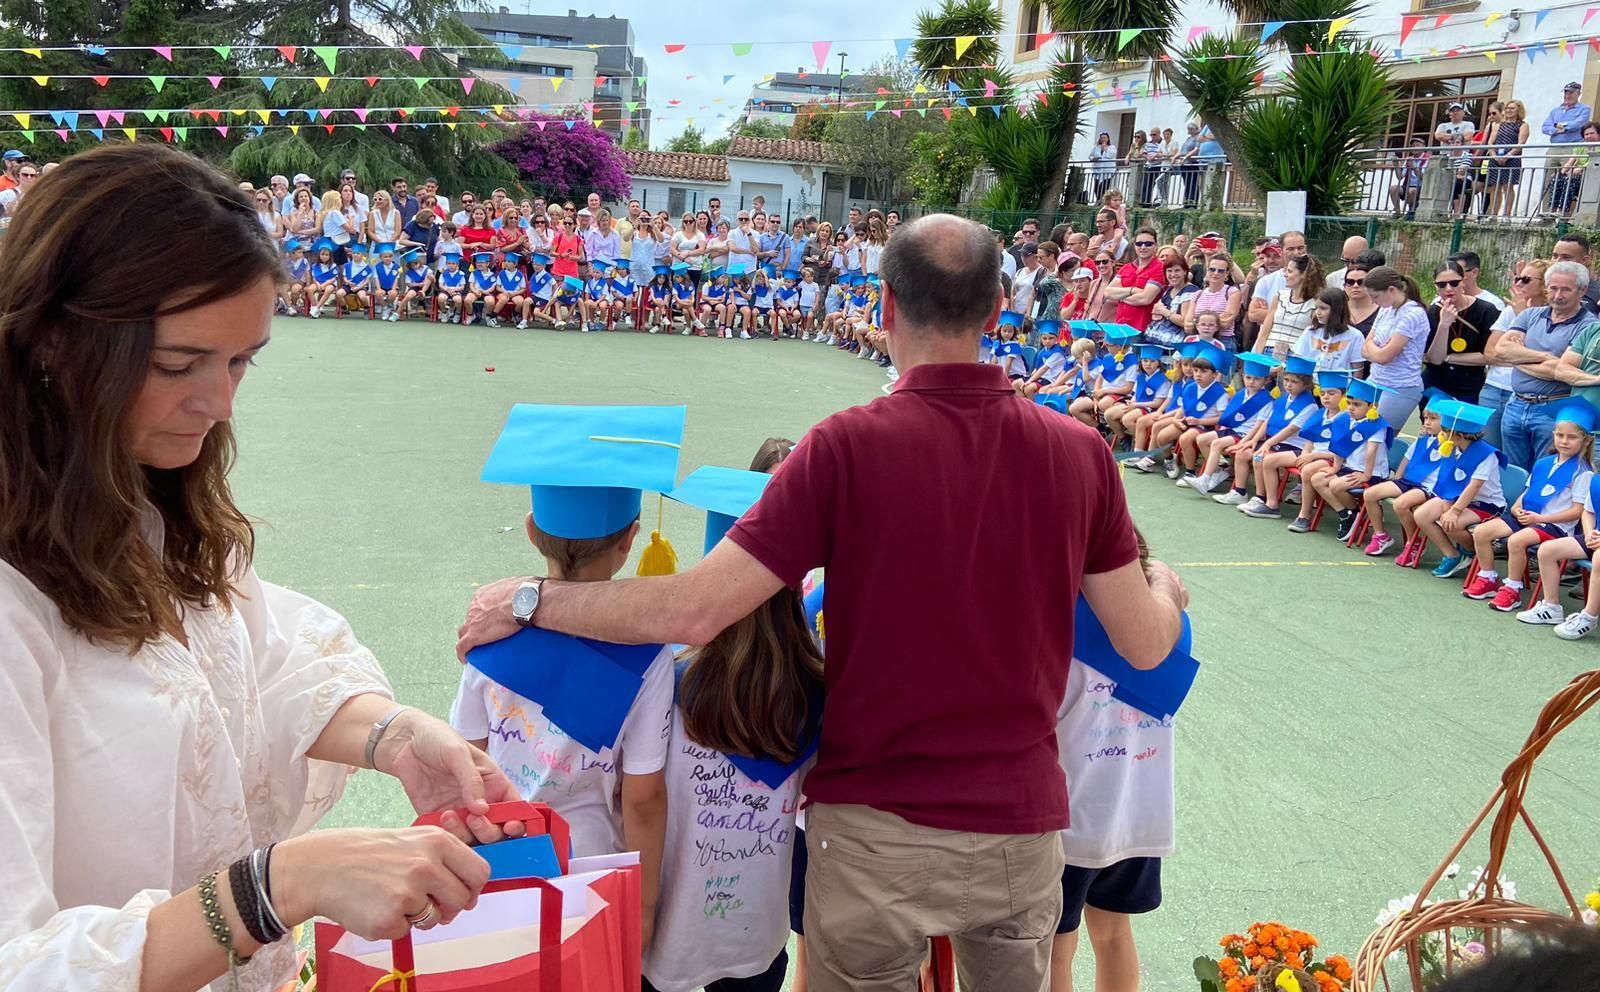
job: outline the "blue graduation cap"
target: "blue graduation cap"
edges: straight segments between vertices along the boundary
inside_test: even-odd
[[[1036,332],[1041,335],[1048,334],[1060,336],[1061,321],[1054,319],[1047,319],[1036,322],[1035,327]]]
[[[563,278],[563,286],[566,291],[570,293],[580,292],[584,286],[583,281],[578,277],[569,275]]]
[[[1175,714],[1186,698],[1198,673],[1199,663],[1189,653],[1192,647],[1192,631],[1188,615],[1184,612],[1182,631],[1173,652],[1154,669],[1144,670],[1134,668],[1112,646],[1109,636],[1085,599],[1080,596],[1076,602],[1073,654],[1115,684],[1112,697],[1156,719],[1166,719]]]
[[[1068,413],[1067,402],[1067,395],[1063,393],[1049,393],[1037,392],[1034,397],[1036,403],[1063,414]]]
[[[742,515],[757,502],[772,476],[766,473],[713,466],[703,466],[694,471],[677,487],[666,493],[667,498],[707,511],[704,553],[708,554]]]
[[[1370,380],[1350,379],[1347,389],[1347,394],[1350,398],[1371,404],[1379,403],[1381,391],[1385,388]]]
[[[802,274],[799,270],[787,269],[783,273],[783,278],[790,280],[799,280]]]
[[[441,254],[442,260],[447,263],[454,263],[459,264],[461,260],[461,256],[458,252],[451,251]]]
[[[1482,433],[1495,413],[1492,409],[1451,399],[1437,401],[1429,406],[1440,415],[1442,429],[1455,433]]]
[[[1238,360],[1244,367],[1242,372],[1246,375],[1265,377],[1270,376],[1273,370],[1282,364],[1275,357],[1252,352],[1239,355]]]
[[[377,254],[381,255],[385,253],[394,253],[397,245],[393,242],[376,243],[373,247],[373,251]]]
[[[315,241],[314,250],[318,252],[324,249],[332,251],[336,250],[337,246],[330,238],[322,237]]]
[[[720,265],[710,270],[709,278],[714,279],[719,278],[726,274],[726,269]]]
[[[655,265],[652,270],[653,274],[659,276],[668,275],[671,270],[669,265]],[[541,256],[535,256],[536,263]]]
[[[1106,339],[1114,343],[1124,343],[1133,341],[1140,336],[1141,332],[1129,325],[1117,323],[1099,324]]]
[[[690,270],[687,262],[681,260],[671,264],[670,271],[675,274],[685,274]]]
[[[285,250],[290,252],[303,249],[305,247],[298,238],[291,237],[286,240],[284,247]]]
[[[1316,373],[1316,388],[1320,391],[1330,389],[1336,389],[1342,391],[1347,391],[1352,380],[1351,372],[1346,371],[1321,371]]]
[[[595,259],[590,262],[591,269],[599,273],[603,274],[611,268],[612,264],[610,261],[602,259]]]
[[[1102,326],[1096,320],[1074,320],[1067,322],[1074,339],[1085,339],[1091,336],[1094,332],[1102,330]]]
[[[760,270],[770,278],[776,275],[776,270],[774,265],[771,262],[761,265]]]
[[[1138,357],[1142,360],[1151,360],[1160,361],[1164,358],[1164,353],[1168,350],[1157,344],[1146,343],[1139,346],[1137,350]]]
[[[876,273],[868,273],[864,278],[866,283],[873,286],[879,285],[880,279]]]
[[[1020,329],[1024,323],[1024,315],[1018,312],[1009,310],[1002,310],[999,316],[998,326],[1011,326]]]
[[[472,259],[474,263],[481,262],[492,262],[493,258],[493,254],[489,252],[477,252],[472,255]]]
[[[1180,354],[1192,360],[1206,360],[1217,372],[1225,374],[1232,369],[1232,356],[1220,346],[1208,341],[1201,340],[1187,343],[1180,348]]]
[[[366,255],[368,251],[367,246],[360,242],[352,242],[346,246],[346,251],[349,253]]]
[[[398,253],[399,258],[409,261],[425,261],[421,256],[421,247],[413,246]]]
[[[1556,422],[1565,422],[1570,423],[1587,433],[1594,433],[1600,429],[1600,409],[1580,397],[1572,397],[1553,404],[1550,411]]]
[[[569,406],[515,404],[482,470],[482,481],[530,485],[534,522],[545,533],[565,539],[599,538],[619,532],[639,516],[642,490],[668,491],[675,483],[686,412],[684,406]]]
[[[1291,354],[1284,362],[1284,369],[1286,373],[1310,376],[1316,374],[1316,366],[1315,361]]]
[[[531,263],[542,266],[549,266],[552,262],[551,257],[542,252],[535,252],[530,259]]]
[[[520,260],[520,256],[516,253],[508,252],[503,255],[503,262],[510,262],[514,264],[518,263]]]

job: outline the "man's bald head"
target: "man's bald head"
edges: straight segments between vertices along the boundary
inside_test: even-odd
[[[893,294],[897,319],[909,333],[957,336],[980,334],[996,309],[1001,262],[995,241],[984,227],[950,214],[932,214],[901,225],[884,250],[880,263],[880,277]]]

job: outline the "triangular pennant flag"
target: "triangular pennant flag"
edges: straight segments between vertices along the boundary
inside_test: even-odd
[[[108,123],[111,117],[110,111],[98,110],[93,112],[103,129]]]
[[[97,85],[103,88],[109,84],[110,78],[109,76],[99,75],[89,77],[97,83]]]
[[[519,92],[522,79],[520,75],[513,75],[509,76],[505,84],[510,92],[514,94]]]
[[[898,60],[905,61],[915,40],[908,38],[895,39],[894,43]]]
[[[123,128],[122,130],[129,141],[136,141],[136,131],[132,128]]]
[[[231,46],[213,46],[213,50],[220,58],[225,59],[229,58],[232,50]]]
[[[361,122],[366,122],[369,112],[368,108],[353,108],[353,111]]]
[[[217,126],[215,129],[220,137],[226,138],[228,135],[229,128],[226,126]]]
[[[736,77],[732,74],[724,74],[722,82],[724,86],[733,79]]]
[[[64,124],[66,128],[72,131],[76,131],[78,127],[79,116],[79,112],[75,111],[68,111],[62,113],[62,119],[59,123]]]
[[[36,84],[42,87],[48,87],[51,77],[46,75],[35,75],[31,77]]]
[[[740,43],[731,43],[732,54],[737,57],[748,56],[753,49],[753,43],[749,42],[744,42]]]
[[[1600,7],[1591,7],[1586,8],[1584,16],[1580,26],[1586,26],[1590,19],[1592,19],[1597,12],[1600,12]]]
[[[1056,32],[1052,31],[1040,32],[1036,37],[1036,45],[1040,51],[1056,37]]]
[[[460,81],[466,95],[470,95],[474,86],[476,81],[476,77],[469,76],[467,77],[460,77]]]
[[[354,126],[357,131],[364,132],[367,130],[367,125],[363,123],[359,123]]]
[[[331,123],[327,123],[322,125],[325,130],[329,135],[333,134],[335,129],[336,125]]]
[[[97,128],[91,128],[87,131],[98,141],[103,141],[104,135],[104,130]]]
[[[170,127],[160,127],[158,130],[170,144],[174,139],[174,130]]]
[[[1120,52],[1133,40],[1143,33],[1144,28],[1125,28],[1118,31],[1118,43],[1117,50]]]
[[[276,48],[290,63],[294,63],[296,59],[297,46],[276,46]]]
[[[453,131],[456,129],[457,125],[455,122],[446,122],[445,126],[449,129]]]
[[[1558,44],[1560,54],[1571,57],[1573,53],[1569,50],[1569,44],[1567,39],[1561,39]]]
[[[152,75],[147,77],[154,87],[157,92],[161,92],[163,90],[167,80],[166,76],[162,76]]]
[[[336,72],[336,62],[340,49],[336,46],[312,46],[312,50],[326,65],[330,73]]]
[[[425,46],[418,45],[401,46],[417,61],[421,61]]]
[[[969,115],[976,118],[978,107],[968,106]]]
[[[248,108],[231,108],[229,112],[233,117],[242,118],[248,116]]]
[[[390,122],[386,125],[392,134],[397,132],[398,125],[394,122]]]
[[[1547,49],[1544,41],[1539,41],[1525,51],[1529,62],[1533,63],[1537,54],[1547,54]]]
[[[885,106],[886,102],[885,100],[876,100],[874,103],[874,110],[881,110]]]
[[[260,125],[251,125],[251,128],[254,134],[258,136],[264,133],[264,126]]]
[[[61,126],[65,111],[48,111],[47,112],[57,126]]]
[[[1333,18],[1330,22],[1327,34],[1327,39],[1331,43],[1340,32],[1346,29],[1349,25],[1353,23],[1355,18],[1346,16],[1348,17]]]
[[[901,118],[904,110],[898,109],[891,109],[891,114],[897,118]]]
[[[666,54],[677,54],[683,52],[686,46],[683,44],[665,44],[663,47]]]
[[[278,80],[276,76],[261,76],[259,78],[265,88],[269,92],[271,92],[275,86]]]
[[[56,129],[55,132],[62,141],[65,142],[69,141],[70,133],[68,130],[63,128],[64,129]]]
[[[947,121],[951,119],[953,111],[951,107],[942,107],[941,111],[944,117]]]
[[[120,126],[125,122],[126,113],[119,111],[111,111],[107,115]]]
[[[23,129],[29,128],[32,115],[28,113],[12,113],[12,116],[19,122]]]
[[[419,91],[424,88],[430,80],[430,77],[411,77],[411,80],[416,86]]]
[[[509,60],[517,60],[524,50],[523,46],[504,44],[498,45],[503,55]]]
[[[991,79],[984,79],[984,94],[985,98],[993,98],[996,94],[998,88],[996,82]]]
[[[991,105],[990,108],[996,118],[1000,117],[1002,113],[1002,109],[1000,105],[996,104],[997,105]]]
[[[813,41],[811,45],[818,71],[824,69],[827,60],[832,47],[832,41]]]
[[[216,75],[208,75],[206,78],[214,90],[219,89],[224,77]]]
[[[572,130],[577,122],[575,119],[569,119],[563,122],[568,131]]]
[[[313,78],[321,92],[326,92],[328,86],[331,81],[331,77],[327,76],[317,76]]]
[[[1503,12],[1495,11],[1486,15],[1483,23],[1483,27],[1486,31],[1499,19],[1505,16]]]
[[[271,110],[267,109],[256,109],[256,113],[264,124],[270,123],[271,117]]]
[[[187,140],[187,136],[188,128],[184,127],[175,127],[173,131],[179,141]]]
[[[1548,8],[1537,11],[1535,15],[1535,27],[1536,31],[1540,27],[1551,11]]]
[[[375,87],[380,79],[378,76],[367,76],[365,79],[369,88]]]
[[[564,77],[550,77],[551,84],[553,93],[558,93],[561,86],[564,81]]]
[[[169,62],[173,59],[171,46],[152,46],[152,50]]]
[[[1197,26],[1190,27],[1186,40],[1186,45],[1191,45],[1199,38],[1204,36],[1210,30],[1209,26]]]
[[[402,107],[396,109],[396,112],[403,118],[409,117],[413,112],[413,108]]]
[[[40,48],[24,48],[20,50],[38,59],[43,60],[43,50]]]
[[[291,124],[288,127],[292,135],[298,136],[300,125],[295,125]]]
[[[595,88],[598,89],[604,86],[610,77],[600,75],[595,76]],[[644,79],[640,77],[641,81]]]
[[[1402,17],[1401,28],[1399,38],[1400,44],[1403,46],[1412,32],[1422,20],[1424,15],[1408,15]]]
[[[956,36],[954,40],[955,56],[958,60],[961,58],[976,40],[976,35],[966,35],[962,36]]]
[[[1264,44],[1288,23],[1285,21],[1269,21],[1262,24],[1261,41]]]
[[[639,106],[639,101],[626,101],[627,110],[631,113],[636,112]]]
[[[146,115],[149,119],[158,121],[165,123],[170,120],[171,112],[170,110],[163,109],[159,110],[146,111]]]
[[[544,131],[546,126],[549,122],[546,120],[541,119],[533,122],[542,133]]]
[[[1493,63],[1497,63],[1497,53],[1493,50],[1485,50],[1483,53],[1485,57],[1489,59]]]

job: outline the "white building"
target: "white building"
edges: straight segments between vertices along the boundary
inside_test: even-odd
[[[747,118],[766,120],[785,126],[792,125],[797,114],[816,104],[831,105],[854,96],[861,89],[858,80],[854,76],[805,71],[801,69],[793,73],[774,73],[771,78],[752,86],[743,111]]]
[[[704,210],[712,196],[721,199],[723,215],[731,220],[739,208],[749,206],[757,195],[764,197],[767,211],[781,214],[788,225],[797,217],[813,214],[836,223],[854,206],[867,206],[865,182],[831,165],[829,149],[822,143],[796,140],[740,137],[733,139],[726,155],[671,152],[628,152],[628,174],[632,183],[632,196],[653,212],[664,208],[676,219],[686,212]]]
[[[1553,6],[1543,12],[1468,0],[1374,0],[1349,29],[1389,51],[1401,48],[1404,59],[1386,62],[1400,90],[1399,107],[1384,143],[1386,148],[1401,148],[1409,137],[1429,137],[1453,101],[1465,102],[1468,119],[1481,123],[1490,101],[1522,100],[1531,125],[1530,148],[1548,143],[1539,126],[1560,99],[1563,85],[1574,80],[1582,84],[1582,102],[1593,108],[1600,97],[1600,58],[1587,40],[1600,32],[1600,21],[1584,25],[1591,8],[1585,5]],[[1120,153],[1125,155],[1135,129],[1170,128],[1180,137],[1192,115],[1186,101],[1162,80],[1160,96],[1149,97],[1150,62],[1098,65],[1086,80],[1109,92],[1139,84],[1141,93],[1130,102],[1113,98],[1086,104],[1083,133],[1075,141],[1074,157],[1082,160],[1100,132],[1109,132]],[[999,0],[1004,18],[1002,54],[1016,68],[1020,82],[1037,85],[1046,78],[1050,62],[1063,53],[1063,41],[1052,38],[1040,49],[1037,36],[1053,29],[1037,0]],[[1228,32],[1234,16],[1207,0],[1181,0],[1172,43],[1181,49],[1192,27],[1206,27],[1215,32]],[[1290,56],[1280,48],[1271,53],[1268,72],[1281,75],[1289,66]],[[1542,166],[1541,152],[1530,151],[1525,166]],[[1400,38],[1403,23],[1411,27],[1403,46]],[[1499,48],[1493,55],[1480,53],[1486,45]]]

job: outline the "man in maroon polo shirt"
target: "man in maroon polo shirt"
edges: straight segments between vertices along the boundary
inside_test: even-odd
[[[1153,304],[1159,299],[1165,284],[1164,265],[1156,256],[1157,235],[1153,228],[1141,227],[1133,235],[1134,260],[1122,266],[1105,292],[1106,298],[1117,302],[1114,322],[1129,325],[1140,331],[1146,330],[1151,322]]]
[[[1099,435],[1071,419],[1017,398],[997,366],[976,363],[980,332],[995,326],[1002,303],[997,252],[983,228],[950,215],[934,215],[902,225],[880,261],[883,328],[902,376],[890,396],[837,413],[812,429],[779,468],[761,500],[700,563],[679,575],[598,583],[510,579],[480,589],[462,629],[460,650],[510,635],[520,622],[616,642],[704,643],[785,586],[797,586],[814,567],[826,567],[827,699],[818,761],[807,777],[809,870],[805,917],[809,982],[816,991],[911,989],[930,935],[952,935],[964,988],[1038,991],[1047,983],[1051,941],[1060,916],[1063,862],[1058,832],[1068,824],[1067,792],[1057,759],[1054,733],[1073,645],[1073,602],[1081,589],[1120,652],[1136,665],[1155,666],[1179,635],[1186,594],[1175,574],[1157,562],[1145,578],[1114,461]],[[1016,515],[1055,524],[1019,542],[1009,521]],[[1004,590],[1008,620],[994,623],[995,590]],[[865,520],[863,504],[886,509]]]

